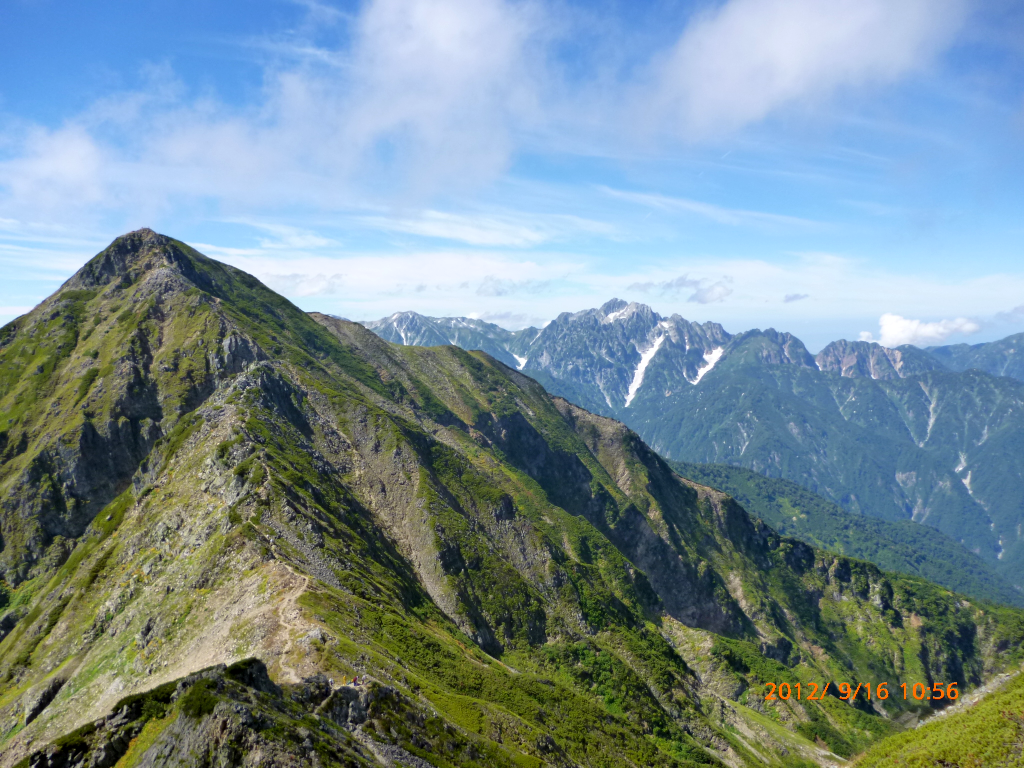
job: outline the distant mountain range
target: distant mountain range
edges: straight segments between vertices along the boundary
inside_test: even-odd
[[[663,317],[645,305],[615,299],[596,309],[562,314],[545,327],[511,331],[483,321],[464,318],[432,318],[405,311],[365,325],[386,340],[409,345],[450,344],[483,351],[540,381],[547,389],[592,411],[624,421],[665,457],[680,461],[729,464],[795,482],[850,510],[896,522],[907,519],[933,526],[990,562],[1020,585],[1023,580],[1016,575],[1024,561],[1024,368],[1024,333],[988,344],[919,348],[907,345],[892,349],[864,341],[835,341],[814,357],[796,336],[771,329],[732,334],[716,323],[695,324],[677,315]]]

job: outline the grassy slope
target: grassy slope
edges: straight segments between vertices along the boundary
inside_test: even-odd
[[[946,768],[983,768],[1024,765],[1024,676],[1018,675],[1006,685],[964,711],[937,719],[918,728],[881,741],[857,761],[859,768],[932,768],[937,765]]]
[[[43,741],[104,711],[113,682],[130,690],[177,677],[211,647],[223,662],[255,653],[269,659],[272,674],[372,675],[433,709],[484,753],[505,755],[509,764],[670,765],[715,764],[719,755],[739,763],[780,765],[815,756],[811,738],[847,755],[895,729],[891,721],[836,700],[765,705],[758,693],[766,682],[949,677],[973,684],[1020,653],[1020,614],[965,602],[936,587],[812,549],[755,523],[728,497],[681,481],[631,431],[550,398],[538,385],[485,356],[452,349],[397,348],[346,322],[325,328],[248,276],[171,242],[194,286],[153,305],[138,301],[135,341],[155,351],[139,371],[142,383],[181,371],[163,359],[207,359],[232,334],[249,340],[268,360],[213,378],[214,386],[175,401],[171,384],[160,386],[170,418],[131,487],[95,518],[65,563],[17,585],[12,600],[29,611],[0,645],[0,717],[7,756],[23,728],[24,697],[53,675],[68,676],[56,699],[26,731]],[[311,578],[298,600],[302,621],[320,637],[302,640],[290,626],[264,629],[300,585],[288,571]],[[90,299],[95,316],[109,319],[148,283],[137,279]],[[64,409],[68,424],[103,406],[103,389],[69,407],[67,399],[47,400],[42,407]],[[98,362],[124,353],[115,335]],[[440,764],[475,765],[470,754]],[[893,716],[906,708],[890,701]]]
[[[908,521],[891,522],[851,513],[796,484],[785,480],[769,478],[747,469],[725,465],[710,465],[671,461],[670,465],[683,476],[731,494],[748,510],[782,533],[803,540],[814,546],[872,562],[884,569],[919,576],[971,597],[1024,607],[1024,596],[1005,582],[990,565],[938,531]]]

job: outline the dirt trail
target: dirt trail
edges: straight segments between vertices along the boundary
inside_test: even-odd
[[[297,669],[289,663],[288,658],[294,643],[292,634],[303,631],[307,625],[301,621],[302,610],[297,603],[298,599],[307,589],[310,581],[308,577],[298,574],[289,566],[285,564],[286,569],[301,582],[298,586],[291,590],[283,597],[278,606],[278,613],[279,621],[284,629],[286,640],[279,659],[279,663],[284,678],[281,682],[292,683],[299,683],[302,678]]]

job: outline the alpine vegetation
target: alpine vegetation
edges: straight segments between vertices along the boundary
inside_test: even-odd
[[[120,237],[32,311],[0,329],[0,601],[0,765],[18,765],[795,766],[839,764],[1021,664],[1024,613],[783,536],[722,492],[680,476],[629,427],[546,391],[529,373],[537,349],[515,347],[525,366],[461,348],[396,346],[355,323],[303,312],[244,272],[212,260],[180,242],[144,229]],[[730,358],[774,354],[777,371],[821,375],[796,340],[776,333],[730,338],[719,327],[656,319],[661,341],[628,408],[640,408],[649,387],[662,393],[671,359],[679,386],[705,392],[730,373]],[[649,321],[644,308],[615,305],[553,328],[585,358],[597,349],[576,327],[596,328]],[[599,401],[624,409],[634,358],[608,368]],[[945,692],[942,699],[916,697],[924,686]]]

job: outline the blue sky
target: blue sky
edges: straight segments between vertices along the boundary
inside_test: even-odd
[[[268,0],[229,4],[160,0],[78,3],[61,0],[7,0],[0,16],[0,323],[28,310],[118,234],[147,225],[251,272],[301,306],[364,320],[411,308],[432,315],[473,315],[516,328],[619,297],[647,302],[661,313],[721,322],[732,332],[768,326],[795,332],[813,351],[833,339],[868,335],[887,344],[984,341],[1024,329],[1024,6],[1004,0],[726,0],[722,2],[573,2],[569,0],[374,0],[362,3]]]

